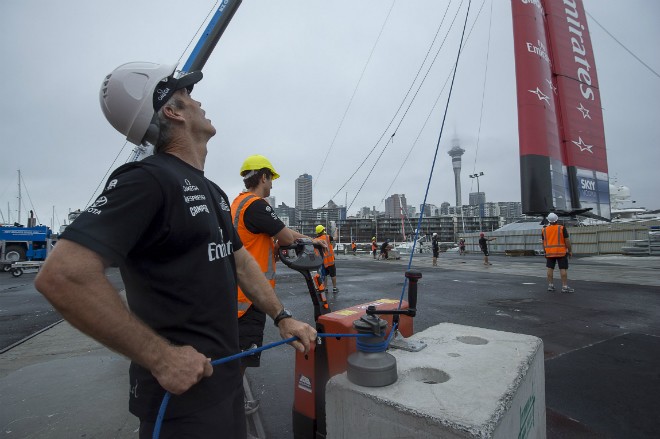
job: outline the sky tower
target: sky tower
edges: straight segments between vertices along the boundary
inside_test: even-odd
[[[452,158],[452,163],[454,174],[456,197],[456,206],[458,207],[462,206],[460,173],[461,171],[461,157],[465,151],[464,149],[460,148],[458,139],[452,139],[453,147],[447,152]]]

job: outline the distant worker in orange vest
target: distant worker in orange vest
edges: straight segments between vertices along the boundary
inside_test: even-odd
[[[373,257],[373,259],[377,259],[377,253],[378,247],[377,242],[375,237],[373,237],[372,240],[371,245],[371,249]]]
[[[548,287],[548,291],[555,291],[553,276],[555,265],[558,264],[562,283],[561,293],[573,293],[574,289],[569,287],[567,278],[568,262],[568,258],[572,256],[572,248],[568,232],[565,226],[557,224],[558,216],[554,213],[550,213],[547,217],[549,224],[545,226],[542,231],[543,244],[546,260]]]
[[[244,246],[256,261],[273,288],[275,287],[275,257],[279,245],[286,246],[291,244],[298,238],[309,238],[286,227],[275,213],[274,209],[264,198],[270,196],[273,180],[280,178],[270,161],[262,155],[252,155],[245,160],[240,170],[246,189],[233,200],[231,207],[232,221]],[[253,349],[262,346],[266,314],[256,307],[244,294],[239,285],[238,292],[238,310],[239,344],[241,350]],[[260,353],[241,358],[241,371],[244,373],[246,367],[260,367]],[[257,401],[246,401],[246,414],[257,409]],[[324,241],[314,240],[318,243],[324,245]]]
[[[353,241],[352,239],[351,245],[351,249],[354,256],[356,255],[356,252],[357,246],[354,239]]]
[[[333,293],[338,293],[339,291],[336,285],[336,276],[335,257],[334,250],[332,244],[333,238],[326,233],[326,228],[322,225],[317,225],[315,230],[317,234],[317,238],[326,241],[327,245],[327,250],[325,251],[323,263],[328,275],[331,278],[333,286]]]

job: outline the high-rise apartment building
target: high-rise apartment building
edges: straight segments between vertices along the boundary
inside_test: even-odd
[[[472,192],[470,193],[469,194],[469,205],[482,205],[486,203],[486,197],[484,192]]]
[[[301,174],[295,181],[295,208],[300,210],[301,209],[312,209],[312,176],[308,174]]]
[[[400,218],[403,213],[407,212],[407,205],[406,201],[405,194],[393,194],[385,200],[385,213],[386,217]]]

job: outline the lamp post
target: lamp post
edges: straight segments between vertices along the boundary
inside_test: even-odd
[[[477,182],[477,191],[478,201],[480,201],[480,192],[479,177],[483,176],[484,175],[483,171],[478,173],[472,174],[469,175],[470,178],[476,178]],[[479,207],[479,228],[481,232],[482,230],[482,212],[481,203],[478,203]]]

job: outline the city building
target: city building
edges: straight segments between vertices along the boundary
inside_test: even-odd
[[[424,213],[424,217],[439,216],[440,214],[438,207],[436,205],[427,203],[426,205],[420,204],[420,215],[423,207]]]
[[[284,222],[287,227],[296,228],[297,225],[296,210],[294,207],[287,206],[285,203],[281,203],[280,206],[274,208],[276,215]]]
[[[263,198],[269,203],[270,207],[271,205],[274,209],[276,206],[276,198],[273,196]]]
[[[312,180],[312,176],[308,174],[301,174],[295,181],[295,209],[313,209],[312,198],[312,187],[313,189]]]
[[[486,203],[486,197],[484,192],[472,192],[470,193],[469,194],[469,205],[481,205]]]
[[[449,215],[449,213],[450,203],[446,202],[442,202],[441,204],[440,211],[440,215]]]
[[[394,194],[389,197],[385,199],[385,216],[395,218],[401,218],[402,214],[408,211],[405,194]]]

